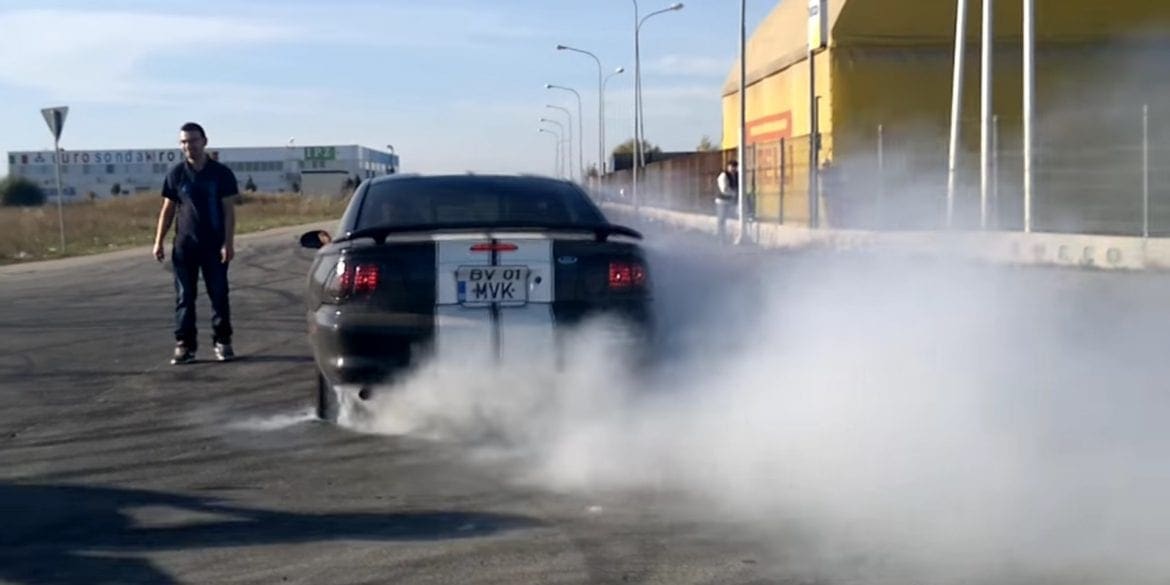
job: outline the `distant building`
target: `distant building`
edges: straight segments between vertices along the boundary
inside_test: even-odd
[[[918,0],[830,0],[825,3],[827,22],[826,48],[815,57],[820,145],[816,163],[849,180],[821,186],[827,194],[821,219],[837,227],[883,226],[913,228],[937,226],[943,214],[948,177],[948,143],[952,98],[956,1]],[[1140,234],[1143,171],[1141,157],[1143,105],[1151,105],[1155,162],[1167,149],[1165,104],[1170,93],[1170,2],[1150,0],[1036,0],[1035,230]],[[781,1],[755,31],[747,45],[745,172],[758,165],[759,216],[800,223],[808,220],[811,114],[809,47],[809,2]],[[995,3],[993,113],[999,117],[997,182],[991,205],[992,224],[1008,230],[1023,227],[1023,79],[1021,37],[1023,29],[1021,1]],[[968,3],[968,43],[955,216],[958,226],[978,227],[980,219],[980,64],[981,2]],[[738,147],[740,73],[738,61],[730,69],[724,86],[722,148]],[[1170,206],[1154,205],[1154,225],[1170,225]],[[1165,189],[1166,181],[1154,173],[1154,190]]]
[[[303,193],[313,195],[329,195],[339,193],[347,182],[398,172],[400,159],[394,154],[356,145],[326,145],[322,146],[228,147],[208,149],[210,155],[234,171],[241,191],[253,184],[257,192],[278,193]],[[115,192],[126,194],[160,191],[166,172],[182,159],[181,150],[175,149],[62,150],[62,188],[65,202],[114,196]],[[51,198],[56,196],[55,159],[52,151],[10,151],[8,158],[10,175],[29,179],[42,187]]]

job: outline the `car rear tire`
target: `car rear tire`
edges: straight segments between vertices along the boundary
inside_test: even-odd
[[[318,371],[317,378],[316,403],[316,415],[318,419],[330,422],[336,422],[338,418],[340,408],[338,398],[335,392],[323,375]]]

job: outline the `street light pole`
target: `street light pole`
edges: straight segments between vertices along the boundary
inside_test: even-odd
[[[557,45],[557,50],[564,50],[571,51],[587,55],[593,58],[597,65],[598,71],[598,136],[597,144],[598,154],[597,162],[598,176],[600,177],[604,154],[603,153],[604,117],[604,104],[603,91],[604,75],[603,66],[599,58],[593,53],[585,50],[563,45]]]
[[[989,226],[990,204],[991,176],[992,118],[994,114],[993,101],[994,36],[994,0],[983,0],[981,66],[980,163],[980,229],[987,230]]]
[[[574,175],[573,170],[573,117],[570,111],[566,108],[549,104],[546,104],[546,108],[555,109],[564,113],[568,119],[567,126],[566,139],[568,142],[567,165],[568,170],[567,175],[570,179]],[[565,128],[562,128],[562,132],[565,132]]]
[[[581,95],[574,89],[564,86],[552,84],[546,84],[546,89],[558,89],[570,92],[575,96],[578,107],[578,166],[579,180],[583,181],[584,172],[583,149],[583,126],[582,122],[583,114]]]
[[[601,102],[602,100],[601,116],[603,121],[601,125],[601,150],[603,154],[603,158],[601,162],[601,171],[603,175],[608,171],[606,149],[607,149],[605,127],[605,111],[604,104],[605,100],[604,96],[606,87],[611,78],[624,72],[624,67],[618,67],[615,71],[606,76],[603,80],[601,94],[602,95]]]
[[[746,64],[747,53],[746,48],[746,0],[741,0],[739,40],[739,76],[739,93],[738,98],[739,118],[737,143],[739,168],[746,169],[745,155],[746,151],[746,73],[747,69]],[[745,195],[746,187],[745,174],[740,172],[737,182],[737,199],[739,231],[736,243],[741,245],[746,242],[746,202]],[[721,224],[720,229],[722,234],[723,225]],[[758,172],[757,168],[752,172]],[[721,213],[720,222],[723,218]]]
[[[299,175],[299,169],[297,167],[297,159],[295,155],[295,137],[290,137],[287,143],[286,149],[287,167],[284,177],[288,184],[290,191],[294,193],[298,193],[299,189],[297,184]]]
[[[542,117],[538,120],[543,123],[547,123],[552,124],[558,127],[562,136],[564,135],[565,131],[565,127],[558,121]],[[572,170],[570,165],[569,173],[571,174]],[[570,124],[570,133],[571,131],[571,122]],[[571,146],[571,137],[569,141]],[[571,153],[569,158],[571,162]]]
[[[946,199],[945,226],[949,229],[953,227],[957,184],[958,160],[959,156],[966,48],[967,10],[968,0],[957,0],[956,24],[952,89],[952,97],[948,159],[948,175]]]
[[[652,12],[641,18],[638,22],[635,34],[635,41],[636,45],[635,56],[636,61],[635,68],[637,98],[636,99],[638,134],[643,141],[645,136],[644,123],[644,114],[641,82],[640,59],[640,30],[643,24],[649,19],[657,15],[683,9],[684,4],[679,2],[662,9]],[[641,164],[645,165],[645,153],[643,145],[639,144],[639,149]]]
[[[1024,0],[1023,19],[1023,54],[1024,68],[1023,108],[1024,142],[1023,146],[1024,202],[1024,232],[1031,232],[1033,228],[1034,162],[1034,129],[1036,81],[1035,76],[1036,28],[1035,0]]]
[[[636,217],[639,210],[640,200],[638,187],[639,177],[639,161],[638,156],[641,145],[639,134],[639,125],[640,73],[639,8],[636,0],[632,0],[634,7],[634,51],[635,55],[634,72],[634,104],[633,121],[634,125],[633,136],[634,144],[631,152],[632,172],[632,198]]]
[[[543,133],[547,133],[553,136],[555,140],[555,149],[554,176],[560,177],[561,173],[561,139],[559,134],[547,128],[538,128],[538,132]]]

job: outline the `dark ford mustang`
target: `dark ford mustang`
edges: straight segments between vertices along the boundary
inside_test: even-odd
[[[306,297],[310,338],[318,370],[317,415],[336,420],[346,391],[365,399],[372,385],[387,382],[428,356],[484,353],[497,359],[555,345],[564,329],[596,314],[615,314],[641,334],[650,331],[650,287],[647,265],[636,231],[610,223],[582,189],[569,182],[537,177],[465,175],[461,176],[386,176],[363,182],[343,214],[336,237],[316,230],[302,235],[301,245],[318,250],[310,271]]]

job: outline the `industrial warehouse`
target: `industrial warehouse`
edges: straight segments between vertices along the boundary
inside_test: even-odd
[[[810,20],[810,2],[781,1],[752,33],[746,47],[745,143],[743,175],[757,219],[796,225],[881,229],[933,229],[948,225],[948,158],[956,55],[957,3],[914,0],[834,0],[824,3],[822,34]],[[1144,216],[1155,233],[1170,232],[1170,32],[1170,3],[1145,0],[1036,0],[1032,230],[1115,234],[1142,234]],[[1024,86],[1023,13],[1021,2],[996,2],[991,17],[990,67],[993,73],[988,102],[990,188],[986,228],[1024,230]],[[731,64],[722,92],[722,153],[702,153],[649,164],[641,177],[643,202],[711,214],[715,176],[738,144],[740,65]],[[982,198],[981,2],[968,3],[959,116],[953,227],[980,227]],[[631,173],[622,170],[605,180],[614,190],[629,185]],[[815,106],[818,149],[810,151]],[[821,178],[810,188],[813,160]],[[823,41],[810,43],[810,33],[823,35]]]
[[[371,177],[397,173],[400,161],[396,154],[356,145],[326,145],[324,146],[225,147],[208,150],[211,156],[233,170],[241,189],[270,193],[302,193],[312,195],[331,195],[339,193],[349,184]],[[62,149],[61,179],[64,202],[85,200],[159,190],[168,170],[183,159],[179,149],[67,150]],[[56,194],[55,169],[56,160],[51,150],[9,152],[8,159],[11,175],[33,181],[52,197]]]

